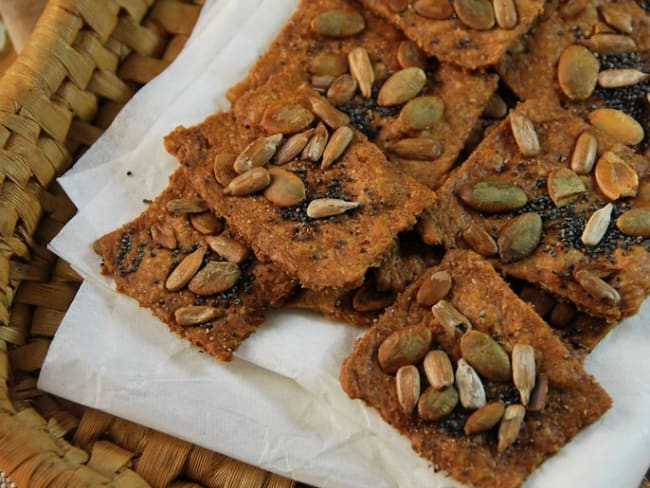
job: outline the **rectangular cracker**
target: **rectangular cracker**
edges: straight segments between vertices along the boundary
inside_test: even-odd
[[[540,413],[528,412],[515,442],[503,452],[497,453],[496,427],[482,434],[466,435],[462,430],[470,411],[457,407],[448,417],[436,422],[422,420],[416,413],[406,414],[401,408],[397,398],[394,375],[385,373],[378,364],[377,355],[380,345],[392,333],[410,326],[424,326],[433,332],[433,349],[444,349],[455,364],[460,356],[458,339],[449,335],[436,320],[429,307],[419,305],[415,298],[424,278],[415,282],[400,295],[396,302],[356,344],[353,353],[344,361],[341,372],[341,384],[351,398],[360,399],[378,410],[382,417],[410,440],[415,451],[430,462],[437,469],[447,472],[460,481],[472,486],[507,488],[520,485],[533,469],[558,450],[583,428],[594,422],[609,408],[611,401],[606,392],[582,368],[578,361],[528,305],[520,300],[487,262],[471,251],[449,251],[439,266],[432,268],[431,272],[445,270],[451,275],[453,285],[446,299],[468,319],[474,329],[491,335],[509,354],[515,344],[528,344],[534,347],[537,371],[548,376],[549,387],[546,404]],[[507,404],[519,402],[519,395],[513,386],[484,380],[488,402],[499,399]],[[422,374],[422,392],[428,383]]]
[[[197,198],[196,191],[190,183],[185,169],[181,168],[171,176],[169,186],[139,217],[116,230],[103,236],[94,243],[94,250],[103,258],[102,272],[113,277],[119,292],[137,300],[141,306],[151,309],[155,315],[168,325],[171,331],[215,357],[227,361],[231,359],[233,351],[263,323],[265,309],[280,306],[295,288],[296,283],[275,266],[263,263],[253,257],[249,258],[240,265],[242,275],[233,288],[217,295],[199,296],[184,288],[176,292],[168,291],[165,286],[167,277],[183,258],[198,247],[206,245],[205,236],[191,226],[187,214],[170,213],[165,206],[169,201],[181,198]],[[175,318],[175,310],[188,305],[206,305],[216,307],[220,317],[204,324],[187,327],[179,325]],[[156,243],[152,237],[151,228],[157,225],[172,227],[177,243],[177,248],[169,249]],[[217,254],[209,251],[205,261],[221,260]],[[224,235],[230,235],[227,227]]]

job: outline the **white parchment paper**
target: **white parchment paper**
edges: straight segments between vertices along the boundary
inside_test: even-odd
[[[130,299],[113,292],[111,281],[99,274],[99,260],[90,245],[98,237],[138,215],[145,207],[141,200],[153,198],[166,186],[168,176],[176,167],[177,162],[164,151],[161,138],[178,124],[193,125],[218,109],[227,109],[224,91],[238,81],[275,36],[297,4],[297,0],[216,0],[206,3],[199,24],[183,53],[169,69],[137,94],[106,133],[60,182],[80,210],[51,245],[52,249],[69,262],[87,279],[57,332],[39,378],[39,388],[143,424],[278,473],[317,485],[337,487],[396,486],[456,486],[450,479],[435,473],[410,448],[408,442],[359,401],[350,401],[338,385],[339,362],[348,354],[361,330],[302,312],[284,311],[271,313],[266,325],[242,346],[231,364],[221,364],[174,337],[164,325]],[[614,406],[601,421],[582,432],[529,478],[526,487],[637,487],[650,459],[650,319],[650,304],[646,303],[639,315],[621,325],[602,342],[585,364],[614,398]]]

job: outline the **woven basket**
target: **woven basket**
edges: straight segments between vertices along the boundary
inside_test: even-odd
[[[293,482],[199,447],[99,411],[48,395],[36,389],[37,377],[52,338],[81,281],[71,268],[46,249],[46,244],[76,212],[74,207],[54,181],[98,138],[137,89],[165,69],[182,48],[199,15],[203,0],[50,0],[23,52],[0,80],[0,282],[0,468],[21,488],[53,486],[186,487],[291,487]],[[13,486],[0,473],[0,486]]]

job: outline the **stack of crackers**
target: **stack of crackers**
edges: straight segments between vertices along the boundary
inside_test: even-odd
[[[280,34],[242,81],[227,92],[233,108],[190,128],[179,127],[165,138],[165,147],[180,163],[166,190],[138,218],[96,241],[95,250],[102,258],[102,270],[113,277],[119,290],[153,311],[173,331],[220,360],[230,360],[235,349],[263,323],[267,309],[298,306],[368,329],[341,367],[341,385],[352,399],[362,399],[411,440],[413,448],[435,467],[472,486],[517,487],[540,464],[610,407],[610,397],[580,365],[585,356],[620,320],[636,313],[650,288],[650,162],[646,151],[649,108],[646,56],[650,47],[648,3],[643,1],[445,0],[303,0]]]

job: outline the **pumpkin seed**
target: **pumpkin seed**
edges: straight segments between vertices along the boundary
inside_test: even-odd
[[[647,238],[650,237],[650,208],[636,208],[625,211],[616,221],[616,226],[621,232],[627,235]]]
[[[455,0],[454,7],[456,13],[461,22],[472,29],[481,30],[488,30],[494,27],[495,23],[495,17],[493,7],[489,0]]]
[[[336,53],[319,53],[310,60],[308,68],[309,72],[318,76],[327,76],[336,77],[347,72],[349,68],[347,57],[345,55]]]
[[[390,10],[396,13],[399,13],[405,10],[409,5],[411,0],[385,0],[385,2]]]
[[[536,376],[535,382],[535,386],[532,391],[530,396],[530,400],[527,408],[529,412],[542,412],[545,406],[548,394],[548,375],[541,373]]]
[[[639,181],[638,175],[634,169],[613,151],[607,151],[599,158],[595,171],[595,178],[599,189],[606,197],[613,201],[623,197],[634,197],[638,191]]]
[[[200,199],[194,198],[181,198],[179,199],[174,199],[167,202],[166,207],[167,211],[171,213],[185,214],[200,213],[204,212],[209,209],[206,202]]]
[[[234,153],[222,153],[214,156],[213,167],[213,173],[216,180],[223,187],[227,186],[233,178],[237,176],[233,169],[233,165],[238,155]]]
[[[175,232],[173,227],[165,222],[157,223],[151,226],[151,231],[152,239],[154,243],[161,247],[166,248],[170,250],[174,250],[177,246],[177,240]]]
[[[325,198],[321,199],[316,199],[311,201],[308,206],[306,212],[308,217],[315,219],[324,218],[341,214],[353,209],[358,208],[361,204],[358,202],[351,202],[340,199],[330,198]]]
[[[597,299],[612,304],[618,304],[620,301],[620,295],[616,289],[590,271],[582,269],[574,273],[574,276],[576,280],[588,294]]]
[[[348,55],[348,60],[352,77],[356,80],[363,97],[368,98],[372,95],[372,86],[375,80],[375,73],[367,51],[364,47],[357,47],[352,49]]]
[[[600,13],[607,24],[620,32],[627,34],[632,34],[633,28],[632,15],[628,12],[620,5],[610,3],[598,6],[598,8]]]
[[[404,40],[398,45],[397,54],[397,60],[401,68],[405,69],[406,68],[415,67],[426,70],[427,60],[426,56],[414,42],[408,40]],[[447,0],[443,1],[448,4]],[[448,7],[451,11],[451,6]]]
[[[395,372],[401,367],[407,365],[412,365],[420,362],[430,349],[432,338],[432,330],[422,325],[413,325],[396,330],[383,341],[378,350],[378,361],[383,371],[390,374]]]
[[[324,98],[317,96],[313,96],[309,98],[313,112],[329,126],[334,129],[338,129],[340,127],[348,125],[350,122],[348,115],[340,111],[334,107]]]
[[[630,37],[625,35],[605,33],[600,33],[592,36],[588,39],[580,42],[592,51],[602,54],[610,55],[634,53],[638,51],[635,41]]]
[[[458,360],[455,377],[461,405],[467,409],[477,409],[486,405],[486,397],[483,385],[477,373],[463,358]]]
[[[584,130],[579,136],[573,151],[570,166],[573,171],[578,174],[586,174],[590,173],[596,160],[598,148],[597,139],[593,133]]]
[[[595,56],[586,47],[579,45],[571,45],[564,50],[561,55],[558,62],[558,78],[559,84],[564,94],[572,100],[585,100],[590,97],[594,90],[597,82],[600,65]]]
[[[414,5],[414,9],[417,14],[428,19],[439,20],[444,20],[449,18],[453,13],[453,9],[449,1],[450,0],[417,0]]]
[[[223,224],[222,220],[218,218],[211,212],[203,212],[205,213],[193,214],[190,215],[190,221],[192,226],[200,233],[206,235],[213,235],[223,231]]]
[[[302,154],[302,158],[316,163],[321,158],[329,138],[329,134],[325,125],[320,121],[306,146]]]
[[[268,171],[263,167],[256,167],[241,174],[232,180],[229,185],[223,191],[224,195],[241,196],[247,196],[265,189],[271,183],[271,177]]]
[[[341,126],[334,132],[323,153],[322,158],[321,169],[326,169],[328,168],[339,159],[350,144],[353,138],[354,134],[353,130],[349,127],[345,126]]]
[[[386,80],[379,91],[378,98],[378,103],[383,106],[393,106],[403,104],[417,95],[424,87],[426,83],[426,73],[420,68],[412,67],[399,70]]]
[[[526,195],[521,188],[506,180],[502,180],[495,178],[488,178],[477,182],[465,184],[458,188],[456,193],[463,202],[471,208],[483,212],[505,212],[515,210],[524,206],[528,200]]]
[[[500,401],[489,403],[474,412],[468,417],[464,427],[464,430],[467,435],[479,434],[485,432],[495,426],[501,419],[505,411],[505,405]]]
[[[506,407],[498,432],[498,452],[500,453],[506,450],[517,438],[521,429],[525,415],[526,409],[521,405],[513,404]]]
[[[207,237],[206,241],[211,250],[226,260],[238,264],[244,261],[250,255],[250,249],[236,240],[223,234],[216,236]]]
[[[418,401],[418,414],[422,419],[430,421],[436,421],[443,418],[452,412],[458,403],[458,394],[456,390],[453,386],[449,386],[441,390],[437,390],[431,387],[427,388]]]
[[[522,300],[529,303],[534,309],[536,313],[542,317],[546,317],[553,309],[556,303],[554,298],[542,290],[534,286],[526,285],[520,290],[519,295]]]
[[[203,296],[214,295],[230,289],[234,286],[241,276],[241,272],[238,265],[234,263],[226,261],[210,261],[194,276],[188,284],[188,289],[198,295]]]
[[[524,406],[528,406],[531,392],[535,385],[536,368],[535,357],[535,352],[533,346],[522,344],[514,344],[512,352],[512,361],[513,381],[520,394],[521,401]]]
[[[403,366],[397,371],[396,378],[396,388],[398,401],[405,414],[410,415],[419,400],[420,394],[420,376],[417,367],[410,365]]]
[[[594,212],[587,223],[581,237],[582,242],[587,246],[595,246],[602,240],[608,229],[611,219],[611,214],[614,206],[610,203],[602,208]]]
[[[309,141],[314,131],[312,128],[292,136],[277,150],[273,160],[274,164],[281,165],[293,160],[302,152]]]
[[[220,318],[224,315],[222,311],[214,307],[208,306],[202,306],[190,305],[192,306],[179,307],[174,313],[176,322],[182,326],[192,326],[201,324]]]
[[[423,130],[431,127],[441,119],[444,111],[444,103],[438,96],[421,96],[412,99],[405,104],[400,113],[399,119],[403,126],[407,130]]]
[[[508,355],[499,343],[486,334],[476,330],[469,330],[460,338],[460,349],[462,357],[480,374],[487,379],[498,382],[508,382],[511,378],[511,367]]]
[[[516,112],[511,112],[510,117],[510,123],[512,131],[514,137],[520,152],[524,156],[529,157],[537,155],[541,152],[539,141],[533,123],[526,117]]]
[[[259,137],[248,145],[237,157],[233,164],[233,168],[237,174],[241,174],[253,168],[263,166],[268,163],[275,153],[278,146],[283,138],[282,134],[277,134],[267,137]]]
[[[566,302],[558,302],[554,307],[549,317],[549,322],[552,326],[560,329],[565,327],[569,325],[575,318],[577,311],[574,305],[570,303]]]
[[[541,239],[542,233],[542,219],[540,215],[535,212],[527,212],[512,219],[502,228],[498,237],[498,243],[500,260],[504,263],[511,263],[525,258],[531,255],[537,247]]]
[[[165,287],[168,291],[175,292],[183,288],[194,276],[202,265],[205,254],[207,250],[205,246],[201,246],[183,259],[169,275],[165,283]]]
[[[290,103],[275,107],[269,107],[264,113],[260,124],[263,129],[270,133],[288,134],[298,132],[306,128],[311,125],[314,119],[314,115],[308,110],[298,104]]]
[[[483,256],[491,256],[498,253],[498,249],[497,244],[490,234],[480,226],[472,222],[461,234],[463,239],[472,250]]]
[[[447,271],[443,270],[427,275],[420,286],[416,298],[417,303],[422,306],[432,306],[445,297],[451,289],[452,285],[452,279],[450,275]]]
[[[650,78],[650,74],[634,69],[610,69],[601,71],[598,75],[598,84],[605,88],[618,88],[631,86],[646,80],[646,79]]]
[[[578,197],[584,195],[587,191],[584,183],[580,177],[570,169],[562,167],[551,171],[548,176],[547,181],[547,189],[550,197],[557,207],[562,207]]]
[[[506,115],[508,111],[508,107],[505,101],[499,94],[495,92],[491,96],[486,105],[482,116],[493,119],[501,119]]]
[[[264,191],[264,196],[274,204],[281,207],[287,207],[296,205],[301,202],[306,198],[306,190],[302,179],[293,173],[278,167],[271,167],[268,171],[271,176],[271,183]]]
[[[335,106],[343,105],[349,102],[354,96],[358,87],[358,82],[347,73],[337,77],[329,87],[327,91],[327,99]]]
[[[437,159],[442,153],[442,147],[439,142],[435,141],[432,139],[424,137],[418,137],[403,139],[392,144],[388,147],[388,151],[399,157],[407,159],[424,161]]]
[[[428,381],[434,389],[441,389],[451,385],[454,383],[454,374],[451,362],[445,351],[439,350],[433,350],[427,354],[423,362],[423,368]]]
[[[442,298],[436,304],[432,306],[432,311],[434,318],[438,321],[449,336],[456,337],[473,328],[468,318],[458,311],[452,304]]]
[[[620,110],[603,108],[592,111],[589,115],[589,120],[592,125],[598,129],[606,133],[619,142],[628,145],[635,145],[641,142],[644,137],[644,132],[643,127],[633,118]]]
[[[331,10],[320,14],[314,18],[311,24],[312,29],[316,34],[328,37],[337,38],[343,38],[353,36],[359,33],[365,29],[365,22],[362,16],[357,12],[342,10]]]
[[[512,29],[517,25],[518,19],[516,7],[513,0],[493,0],[494,13],[497,25],[503,29]]]

